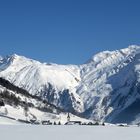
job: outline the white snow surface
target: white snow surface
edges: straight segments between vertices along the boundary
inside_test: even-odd
[[[30,119],[34,119],[32,117],[33,114],[36,117],[37,121],[41,124],[42,121],[49,121],[53,123],[56,122],[58,124],[60,121],[63,126],[66,122],[67,124],[67,113],[63,113],[57,114],[53,113],[43,112],[39,110],[34,108],[30,108],[28,113],[28,117],[25,117],[24,113],[24,109],[21,107],[14,107],[9,105],[5,105],[5,106],[0,108],[0,119],[0,125],[3,124],[22,124],[17,120],[26,120],[30,121]],[[90,120],[86,120],[88,119],[81,118],[72,114],[70,114],[70,120],[73,121],[81,121],[83,123],[88,123],[93,121]],[[5,114],[5,109],[7,109],[8,114]],[[8,117],[14,118],[16,120],[9,119]],[[1,115],[5,115],[3,116],[1,116]]]
[[[112,121],[115,117],[129,106],[133,104],[137,99],[140,99],[140,95],[138,90],[140,79],[140,46],[132,45],[125,49],[118,50],[114,51],[106,51],[99,53],[95,55],[86,63],[78,66],[74,65],[61,65],[53,64],[41,63],[37,61],[26,58],[22,56],[14,55],[4,58],[0,62],[0,77],[3,77],[16,85],[25,89],[32,95],[37,95],[41,96],[41,92],[44,86],[50,83],[56,91],[58,93],[55,95],[56,102],[53,103],[58,106],[60,105],[58,102],[61,95],[60,91],[62,91],[65,89],[69,89],[73,108],[78,112],[84,112],[85,116],[92,119],[104,121],[105,120]],[[65,108],[65,105],[61,107]]]
[[[17,120],[12,120],[4,117],[0,117],[0,125],[17,125],[22,124],[16,121]]]
[[[139,138],[139,134],[140,128],[138,127],[123,127],[125,128],[120,127],[108,126],[104,127],[100,126],[94,127],[96,126],[45,126],[23,125],[0,125],[0,130],[1,134],[0,138],[4,140],[26,140],[32,140],[30,139],[37,140],[41,139],[56,140],[90,140],[94,139],[101,140],[138,140]]]

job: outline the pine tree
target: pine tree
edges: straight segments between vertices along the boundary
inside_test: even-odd
[[[27,120],[28,114],[29,109],[26,97],[25,99],[24,110],[24,114]]]
[[[61,125],[61,122],[59,120],[58,125]]]

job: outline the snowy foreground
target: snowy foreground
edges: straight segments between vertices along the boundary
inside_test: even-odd
[[[107,126],[63,126],[65,125],[57,126],[52,126],[26,125],[0,125],[0,139],[3,140],[44,140],[42,139],[49,140],[138,140],[140,136],[140,128],[131,126],[132,127],[127,127]]]

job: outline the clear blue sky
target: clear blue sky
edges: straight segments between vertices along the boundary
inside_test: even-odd
[[[81,64],[85,62],[94,54],[101,51],[106,50],[113,50],[127,47],[128,45],[135,44],[140,45],[140,0],[43,0],[0,0],[0,53],[2,56],[15,53],[21,55],[35,59],[44,62],[52,62],[62,64]]]

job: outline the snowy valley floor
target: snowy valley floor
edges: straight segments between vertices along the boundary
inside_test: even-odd
[[[109,126],[63,126],[65,125],[57,126],[42,126],[36,125],[38,126],[32,125],[0,125],[0,140],[43,140],[138,140],[140,137],[140,127],[132,127],[134,126],[129,127],[125,127]]]

